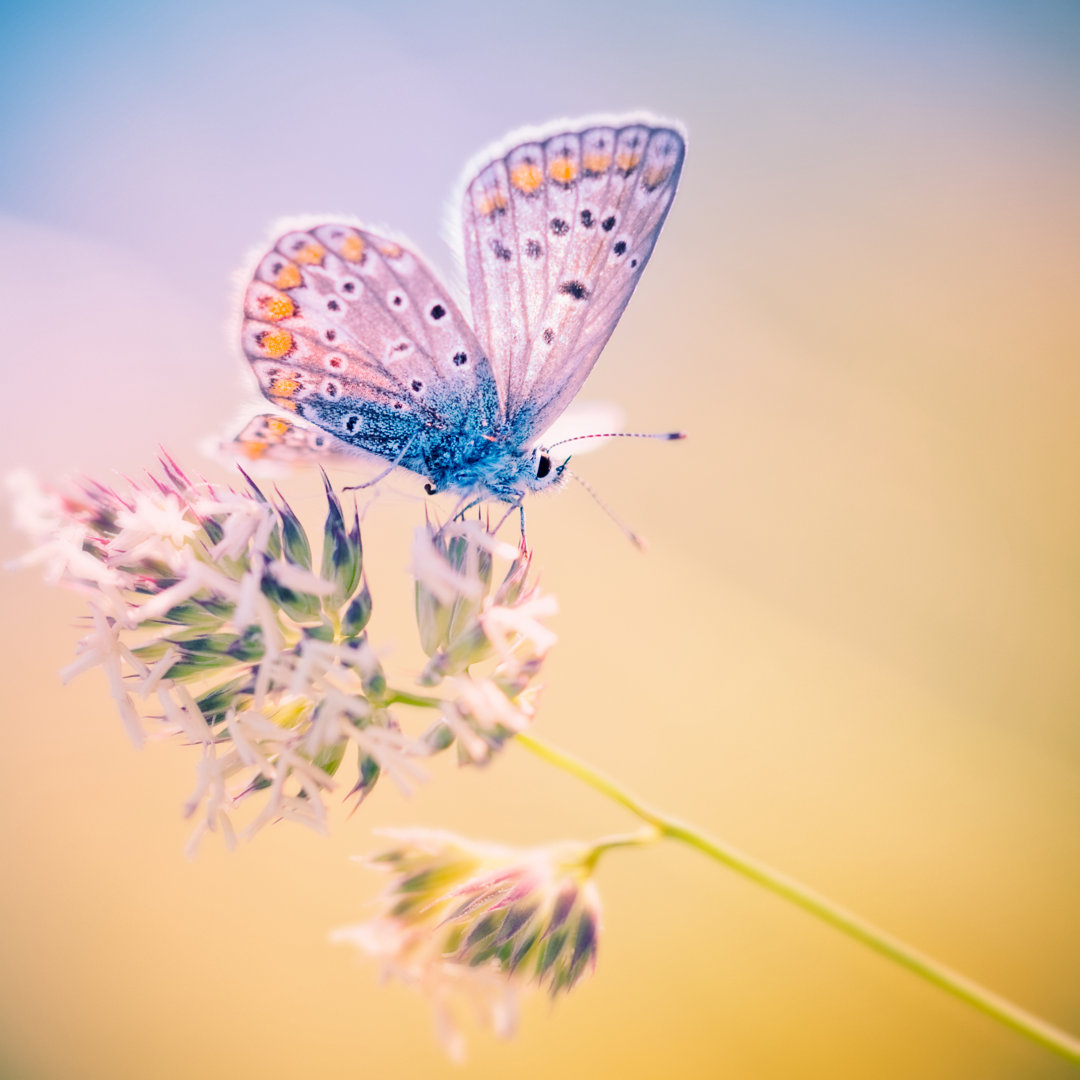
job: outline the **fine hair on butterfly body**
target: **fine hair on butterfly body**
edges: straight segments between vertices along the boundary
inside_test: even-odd
[[[515,133],[469,163],[459,198],[461,250],[473,318],[467,319],[447,288],[409,245],[355,224],[324,222],[285,232],[259,260],[244,295],[242,347],[263,393],[281,412],[254,418],[236,441],[247,456],[280,458],[361,452],[424,476],[426,490],[519,503],[526,493],[557,486],[569,462],[552,457],[542,435],[573,400],[619,320],[654,247],[675,193],[686,152],[681,126],[642,114],[561,122]]]

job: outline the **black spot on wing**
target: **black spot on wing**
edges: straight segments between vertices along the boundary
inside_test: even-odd
[[[580,281],[573,280],[564,282],[559,285],[559,292],[563,294],[571,296],[574,300],[585,300],[588,296],[588,292],[585,286]]]

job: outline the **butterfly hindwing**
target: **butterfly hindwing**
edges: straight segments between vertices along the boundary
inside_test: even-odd
[[[669,125],[630,118],[522,141],[477,170],[465,189],[462,216],[465,262],[477,334],[490,355],[508,419],[525,416],[530,432],[540,434],[574,398],[615,327],[648,260],[675,193],[686,147],[681,133]]]
[[[245,464],[269,462],[287,464],[334,460],[346,462],[352,458],[351,448],[319,429],[298,425],[290,417],[274,414],[259,414],[251,418],[237,436],[219,449],[228,454],[230,459],[237,459]]]
[[[328,224],[284,234],[260,261],[245,296],[243,348],[265,396],[278,407],[303,417],[349,444],[391,460],[407,452],[404,464],[412,463],[427,430],[444,428],[468,408],[490,410],[493,423],[498,407],[491,372],[475,334],[445,288],[419,257],[400,243],[349,225]]]

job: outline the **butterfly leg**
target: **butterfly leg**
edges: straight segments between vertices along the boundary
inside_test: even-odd
[[[460,517],[463,521],[465,515],[469,510],[478,505],[484,500],[478,496],[466,505],[455,511],[453,518],[455,519]]]
[[[458,502],[454,510],[435,534],[436,538],[441,537],[443,531],[451,522],[461,517],[464,521],[464,514],[473,506],[480,502],[482,499],[474,499],[469,503],[469,495],[465,494]]]
[[[496,535],[515,509],[519,510],[521,537],[525,541],[525,515],[523,502],[525,495],[525,490],[510,493],[516,495],[508,509],[499,521],[492,532]]]
[[[347,486],[342,489],[344,491],[352,491],[364,489],[374,486],[396,469],[400,464],[410,449],[412,444],[416,437],[415,433],[406,443],[402,450],[386,469],[370,480],[360,484]]]

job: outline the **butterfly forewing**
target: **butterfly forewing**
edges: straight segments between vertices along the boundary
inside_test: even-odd
[[[418,256],[399,243],[352,226],[329,224],[283,235],[259,264],[246,293],[242,344],[264,394],[279,407],[297,414],[350,444],[392,459],[423,430],[445,427],[447,416],[459,416],[464,407],[490,410],[492,424],[497,410],[491,373],[477,338],[446,290]]]
[[[592,286],[574,337],[567,333],[558,353],[549,357],[538,373],[532,389],[539,402],[540,423],[549,423],[570,403],[601,352],[625,308],[651,254],[674,195],[683,156],[682,138],[669,129],[647,131],[631,128],[621,132],[615,147],[615,163],[607,191],[597,197],[605,207],[599,218],[600,232],[606,235],[593,262],[585,272],[587,290]],[[562,349],[573,358],[567,365]]]
[[[510,203],[508,170],[504,161],[498,160],[491,163],[474,178],[465,194],[467,208],[463,220],[464,253],[474,326],[495,370],[501,401],[505,404],[507,386],[514,382],[516,362],[523,352],[527,339],[525,334],[526,314],[518,269],[519,258],[515,248],[515,230],[509,214]]]
[[[647,262],[676,190],[684,154],[684,139],[673,127],[624,122],[586,128],[520,144],[481,169],[466,188],[463,209],[465,261],[477,333],[488,352],[509,419],[525,414],[531,434],[538,434],[558,416],[580,388],[613,330]]]

